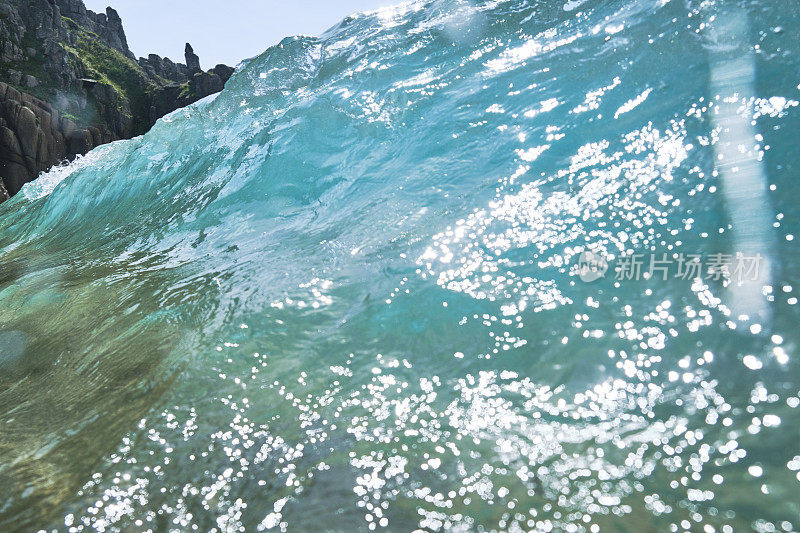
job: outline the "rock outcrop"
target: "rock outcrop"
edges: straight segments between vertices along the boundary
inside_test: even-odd
[[[186,64],[190,74],[193,74],[201,71],[200,66],[199,57],[195,54],[191,45],[187,42],[185,49],[185,56]]]
[[[153,123],[161,117],[178,109],[186,106],[204,97],[221,91],[228,79],[232,76],[234,69],[225,65],[219,65],[206,72],[199,70],[195,71],[188,79],[186,83],[180,84],[171,84],[160,87],[148,95],[149,109],[148,120]]]
[[[63,116],[50,104],[30,95],[21,92],[0,81],[0,172],[6,194],[13,195],[32,177],[50,168],[53,162],[64,160],[86,152],[92,147],[112,141],[112,133],[107,129],[102,131],[92,125],[85,129],[78,128],[72,120]]]
[[[185,65],[153,54],[137,60],[129,49],[122,22],[117,12],[109,7],[104,14],[87,10],[82,0],[0,0],[0,201],[17,192],[23,185],[54,165],[87,152],[98,145],[144,133],[163,115],[221,90],[234,71],[222,64],[206,72],[201,70],[199,59],[190,45],[186,44]]]
[[[151,54],[146,58],[140,58],[137,63],[147,72],[150,77],[155,78],[159,77],[165,80],[181,83],[187,83],[189,75],[188,69],[185,64],[176,63],[165,57],[163,58],[155,54]]]

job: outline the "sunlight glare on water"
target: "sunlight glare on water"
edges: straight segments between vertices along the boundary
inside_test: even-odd
[[[800,486],[798,328],[797,182],[800,80],[799,10],[786,2],[437,0],[408,3],[348,18],[319,38],[290,38],[243,64],[220,95],[169,115],[144,136],[106,146],[37,180],[0,210],[0,528],[118,531],[317,531],[401,531],[793,531],[800,528],[796,495]],[[685,257],[739,253],[765,257],[759,277],[740,285],[729,270],[697,269]],[[580,262],[588,250],[606,268],[589,280]],[[642,276],[620,277],[618,268],[639,258]]]

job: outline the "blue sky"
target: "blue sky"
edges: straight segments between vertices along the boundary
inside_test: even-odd
[[[397,4],[400,0],[278,0],[160,0],[84,0],[87,8],[102,13],[109,4],[118,11],[123,21],[130,48],[138,58],[153,52],[183,63],[185,42],[190,42],[199,56],[204,70],[222,62],[234,66],[242,59],[257,55],[286,36],[302,34],[307,35],[318,35],[351,13]]]

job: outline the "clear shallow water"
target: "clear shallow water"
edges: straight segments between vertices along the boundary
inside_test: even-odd
[[[800,530],[800,370],[798,366],[797,186],[800,71],[797,6],[786,2],[506,2],[420,2],[348,19],[320,38],[289,39],[243,65],[220,96],[169,116],[143,137],[102,147],[83,160],[45,176],[0,209],[0,525],[8,529],[369,531],[582,530]],[[740,285],[720,279],[613,279],[624,254],[762,253],[768,265],[754,283]],[[607,277],[587,284],[575,266],[585,247],[612,261]]]

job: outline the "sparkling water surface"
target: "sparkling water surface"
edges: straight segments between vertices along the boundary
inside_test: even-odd
[[[0,209],[0,530],[116,531],[795,531],[800,529],[800,394],[797,243],[800,153],[800,5],[785,1],[616,1],[416,1],[349,18],[319,38],[292,38],[243,63],[222,93],[164,118],[144,137],[110,144],[40,178]],[[747,284],[713,273],[617,280],[615,267],[631,255],[736,254],[763,256],[760,276]],[[609,261],[606,276],[587,282],[577,265],[586,249]]]

